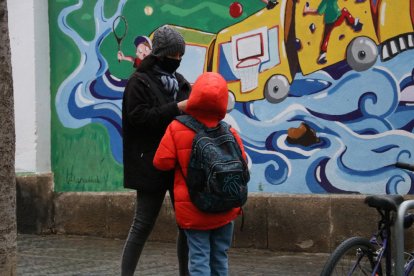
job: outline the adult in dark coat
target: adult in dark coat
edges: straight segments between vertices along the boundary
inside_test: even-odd
[[[159,28],[154,32],[152,53],[144,59],[136,71],[130,78],[125,89],[122,107],[124,179],[124,187],[137,190],[135,215],[123,251],[121,268],[123,275],[133,275],[143,248],[146,241],[153,228],[167,191],[168,191],[173,204],[173,186],[174,178],[173,171],[163,172],[156,169],[153,165],[153,157],[169,123],[186,108],[187,100],[192,86],[176,71],[180,64],[181,58],[185,51],[185,42],[181,34],[171,27],[166,25]],[[185,234],[179,229],[177,244],[177,252],[179,263],[180,275],[188,275],[188,249]]]

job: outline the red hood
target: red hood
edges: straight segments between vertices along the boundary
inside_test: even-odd
[[[199,77],[194,84],[186,108],[186,113],[192,116],[209,127],[213,127],[217,125],[217,123],[225,117],[227,109],[228,99],[228,90],[226,81],[220,74],[212,72],[206,72]]]

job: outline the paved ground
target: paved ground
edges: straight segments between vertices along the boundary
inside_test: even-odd
[[[119,263],[124,240],[118,240],[78,236],[49,235],[45,236],[29,235],[18,235],[18,275],[116,275],[120,275]],[[283,276],[296,275],[318,275],[327,257],[327,254],[289,254],[265,250],[231,248],[229,255],[230,275],[252,275],[256,276],[263,275],[279,275]],[[178,275],[178,270],[175,251],[175,244],[167,243],[148,242],[143,252],[136,275]]]

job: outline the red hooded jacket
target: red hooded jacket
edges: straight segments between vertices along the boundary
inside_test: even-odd
[[[194,136],[195,132],[179,122],[174,120],[168,127],[155,155],[153,162],[154,166],[161,170],[170,170],[175,168],[174,193],[176,219],[179,226],[184,229],[188,229],[205,230],[218,228],[234,220],[241,213],[240,208],[235,208],[227,212],[219,213],[206,213],[201,211],[191,202],[183,174],[187,177],[187,170]],[[208,72],[201,75],[194,84],[186,108],[186,113],[194,117],[208,127],[215,127],[225,117],[226,113],[228,98],[228,91],[227,84],[223,77],[217,73]],[[235,129],[230,128],[240,146],[244,158],[246,159],[246,155],[240,138]]]

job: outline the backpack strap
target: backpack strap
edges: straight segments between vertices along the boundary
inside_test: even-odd
[[[203,124],[190,115],[179,115],[181,116],[177,116],[174,118],[188,127],[196,132],[203,130],[209,131],[210,128],[207,127]],[[220,126],[228,130],[229,130],[230,126],[230,125],[223,121],[221,121],[219,122],[219,126]],[[213,127],[215,128],[211,128],[211,129],[215,129],[218,127]]]
[[[191,129],[197,133],[199,131],[204,129],[204,125],[196,120],[196,119],[189,115],[178,115],[180,116],[176,116],[175,119]],[[187,177],[185,176],[181,166],[180,165],[180,169],[183,177],[186,182],[187,182]]]
[[[206,128],[203,124],[198,121],[193,117],[189,115],[181,115],[174,118],[197,133],[198,132]]]

